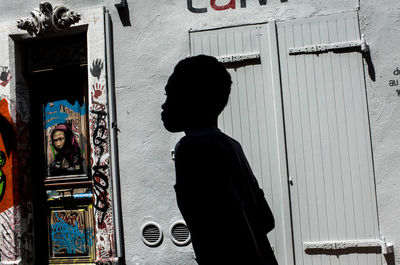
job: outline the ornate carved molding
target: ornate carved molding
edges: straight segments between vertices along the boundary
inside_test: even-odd
[[[41,2],[39,5],[39,9],[36,8],[31,12],[32,18],[28,18],[22,19],[17,20],[17,27],[23,30],[27,30],[30,35],[42,35],[51,32],[59,32],[64,30],[68,28],[73,24],[77,23],[81,19],[81,15],[75,11],[71,11],[66,7],[61,5],[53,6],[48,2]]]

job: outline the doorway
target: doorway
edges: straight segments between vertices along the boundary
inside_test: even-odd
[[[64,36],[53,36],[49,38],[39,38],[21,43],[23,54],[24,68],[22,72],[29,84],[29,91],[31,124],[30,128],[32,157],[31,166],[31,175],[34,193],[33,197],[35,232],[35,254],[37,264],[81,264],[95,263],[95,238],[93,208],[93,185],[91,176],[89,156],[88,95],[87,45],[86,32]]]

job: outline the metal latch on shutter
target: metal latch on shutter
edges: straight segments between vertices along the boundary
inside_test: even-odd
[[[293,55],[305,53],[318,53],[341,49],[345,49],[359,47],[361,52],[367,52],[369,51],[369,47],[363,34],[360,40],[344,42],[340,42],[329,44],[318,44],[303,46],[304,47],[289,48],[288,51],[290,55]]]
[[[302,243],[305,251],[320,250],[341,250],[351,248],[363,248],[380,247],[383,254],[393,253],[393,244],[388,243],[384,239],[380,240],[355,240],[333,241],[328,241],[306,242]]]
[[[226,63],[241,62],[245,61],[254,60],[260,59],[260,53],[248,53],[244,54],[239,54],[223,56],[217,57],[218,61],[222,63]]]

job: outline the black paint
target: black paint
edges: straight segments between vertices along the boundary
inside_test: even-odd
[[[101,59],[97,59],[92,62],[92,68],[91,66],[90,71],[93,77],[97,77],[95,78],[99,79],[104,65]]]
[[[101,165],[101,158],[105,151],[105,146],[107,143],[107,134],[106,121],[105,119],[107,115],[105,111],[97,111],[93,110],[90,112],[96,115],[94,131],[92,140],[95,147],[99,151],[96,154],[97,160],[93,168],[94,174],[93,173],[94,192],[96,200],[94,206],[98,210],[102,212],[100,224],[104,222],[105,215],[110,206],[107,198],[108,192],[107,190],[109,186],[108,177],[106,173],[108,169],[108,165],[104,163]]]
[[[0,184],[2,184],[0,191],[0,203],[5,193],[6,187],[6,177],[3,171],[2,172],[2,167],[5,166],[6,160],[6,156],[4,152],[2,151],[0,151]]]
[[[246,6],[246,0],[240,0],[241,8],[246,8],[247,4]],[[260,5],[265,5],[267,4],[267,0],[258,0]],[[287,2],[285,0],[281,0],[281,2],[285,2],[283,1]]]
[[[8,75],[10,72],[10,70],[8,70],[8,67],[1,67],[0,78],[1,81],[6,82],[8,79]]]
[[[389,82],[389,86],[398,86],[399,84],[399,80],[390,80]]]
[[[10,155],[10,151],[15,147],[16,147],[16,142],[17,138],[15,130],[12,124],[4,116],[0,115],[0,134],[3,139],[3,142],[6,150],[5,150],[8,157]]]
[[[187,4],[188,10],[194,13],[205,13],[207,12],[207,8],[197,8],[193,7],[193,5],[192,0],[187,0]]]
[[[16,231],[12,227],[13,219],[10,218],[12,215],[15,219],[15,216],[11,213],[10,209],[8,209],[2,213],[4,213],[5,214],[0,214],[0,222],[3,229],[1,236],[2,236],[3,241],[3,245],[1,251],[2,254],[8,259],[13,259],[17,258],[16,248],[15,248],[14,244],[15,244],[13,239],[17,237]]]

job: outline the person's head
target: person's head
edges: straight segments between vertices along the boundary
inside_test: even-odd
[[[68,149],[66,148],[71,148],[74,144],[75,143],[75,139],[71,128],[69,124],[65,123],[60,123],[62,124],[57,124],[54,128],[51,134],[51,141],[54,148],[59,152]]]
[[[165,88],[166,96],[166,100],[162,107],[162,120],[166,129],[171,132],[187,131],[193,129],[197,129],[205,126],[216,125],[217,118],[227,104],[232,83],[230,75],[222,64],[214,57],[203,55],[191,57],[181,60],[175,67],[173,74],[171,75]]]
[[[53,135],[52,133],[52,138],[53,146],[58,150],[62,150],[65,144],[65,135],[64,131],[60,130],[56,130],[58,131],[54,131]]]

